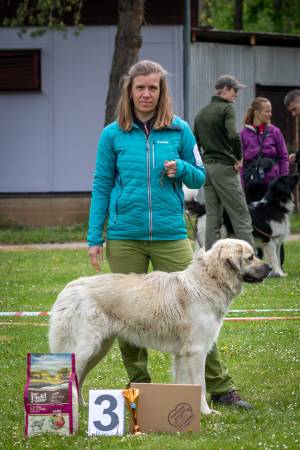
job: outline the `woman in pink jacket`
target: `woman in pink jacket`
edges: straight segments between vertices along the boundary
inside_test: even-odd
[[[261,97],[257,97],[252,103],[246,114],[244,127],[240,132],[241,137],[243,156],[243,167],[241,173],[242,184],[244,188],[248,204],[254,201],[259,201],[266,193],[269,183],[279,176],[288,175],[289,171],[289,157],[285,141],[280,129],[270,123],[272,114],[272,107],[270,102],[267,98]],[[247,169],[260,158],[259,171],[260,177],[260,181],[252,184],[247,175]],[[282,244],[280,251],[281,266],[283,264],[284,258],[284,248]],[[259,251],[257,256],[262,256]]]
[[[252,103],[246,114],[244,127],[240,132],[243,152],[243,168],[241,172],[242,183],[244,187],[248,203],[259,200],[265,195],[269,182],[281,175],[288,175],[289,171],[289,157],[286,145],[280,129],[270,123],[272,112],[272,107],[270,102],[267,98],[261,97],[257,97]],[[260,156],[261,175],[261,179],[260,183],[252,184],[247,179],[247,169],[253,162],[257,161]]]

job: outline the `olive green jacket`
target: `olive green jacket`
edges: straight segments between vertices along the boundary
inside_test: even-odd
[[[194,132],[198,147],[203,149],[203,158],[206,163],[215,161],[230,165],[242,159],[242,152],[239,134],[236,130],[235,119],[235,111],[232,103],[218,96],[213,96],[210,103],[199,111],[195,118],[194,127]]]

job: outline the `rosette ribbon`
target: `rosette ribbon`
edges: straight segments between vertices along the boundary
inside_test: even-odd
[[[135,435],[141,435],[140,427],[139,426],[137,420],[138,398],[140,394],[140,389],[130,388],[122,391],[123,396],[124,396],[127,408],[129,410],[132,421],[132,434]]]

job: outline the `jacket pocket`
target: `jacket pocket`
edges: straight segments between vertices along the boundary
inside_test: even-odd
[[[164,163],[167,159],[168,161],[173,160],[179,158],[178,151],[177,153],[176,149],[172,143],[166,140],[157,140],[152,142],[151,148],[152,168],[154,169],[158,169],[160,170],[164,168]]]
[[[118,211],[118,206],[122,193],[123,192],[118,190],[118,192],[112,193],[111,198],[109,209],[109,221],[110,223],[114,223],[117,221]]]

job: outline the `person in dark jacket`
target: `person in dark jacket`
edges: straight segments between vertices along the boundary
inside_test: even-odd
[[[243,153],[243,167],[241,173],[242,181],[245,191],[248,203],[260,200],[266,192],[270,182],[279,176],[288,175],[289,171],[289,157],[284,138],[279,128],[271,124],[272,110],[272,106],[269,100],[263,97],[257,97],[249,107],[245,117],[244,126],[240,133]],[[247,167],[259,159],[262,171],[260,181],[253,184],[246,179]]]
[[[206,210],[207,214],[206,225],[205,247],[207,251],[221,237],[220,233],[224,208],[230,219],[236,238],[243,239],[255,248],[252,232],[251,218],[249,214],[243,189],[241,185],[240,174],[242,163],[242,154],[240,136],[236,129],[235,116],[233,105],[238,95],[240,89],[245,87],[232,76],[228,75],[223,75],[217,79],[215,86],[216,91],[209,104],[200,110],[195,118],[194,127],[194,132],[198,145],[202,147],[204,162],[207,174],[204,188],[206,201]]]
[[[295,89],[293,90],[288,92],[285,97],[284,100],[284,104],[293,117],[300,118],[300,89]],[[296,165],[296,169],[300,175],[300,150],[298,149],[295,153],[291,153],[289,156],[289,160],[292,165]]]
[[[300,117],[300,89],[295,89],[293,90],[288,92],[285,97],[284,100],[284,104],[290,113],[295,117]]]
[[[99,141],[90,212],[88,238],[90,262],[98,272],[103,259],[103,229],[106,216],[108,216],[106,237],[106,254],[112,273],[147,273],[150,260],[154,269],[168,272],[184,270],[192,259],[192,249],[188,240],[184,214],[184,200],[182,188],[183,183],[190,188],[200,188],[205,180],[205,171],[193,133],[187,123],[174,115],[167,80],[167,74],[162,66],[152,61],[143,60],[133,65],[124,77],[116,121],[104,128]],[[206,377],[207,391],[213,394],[226,394],[232,405],[248,408],[248,404],[240,399],[235,393],[231,378],[220,360],[216,344],[206,359]],[[146,349],[138,348],[120,340],[119,344],[123,360],[130,382],[152,382],[147,365],[148,355]]]

